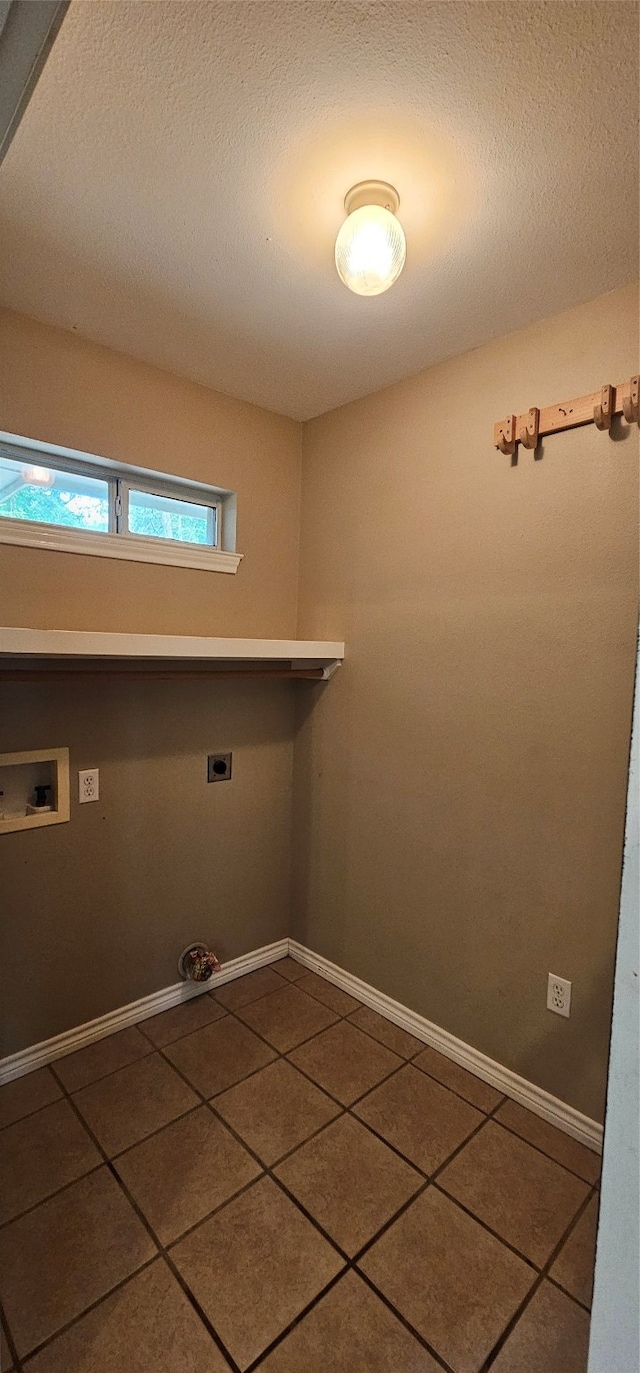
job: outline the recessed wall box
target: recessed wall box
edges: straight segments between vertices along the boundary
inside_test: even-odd
[[[66,822],[70,817],[69,792],[69,748],[48,749],[0,754],[0,834]]]

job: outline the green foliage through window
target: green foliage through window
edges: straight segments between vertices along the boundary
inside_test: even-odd
[[[0,514],[7,517],[85,529],[107,532],[109,527],[108,501],[98,497],[71,493],[53,488],[43,488],[39,486],[24,486],[3,500],[0,492]]]

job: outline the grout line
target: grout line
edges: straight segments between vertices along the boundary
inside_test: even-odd
[[[65,1331],[82,1319],[86,1315],[110,1296],[112,1292],[123,1286],[130,1281],[159,1257],[164,1260],[198,1316],[219,1349],[227,1360],[233,1373],[240,1373],[238,1366],[230,1355],[216,1331],[201,1307],[195,1295],[188,1286],[176,1267],[168,1251],[174,1248],[188,1235],[216,1215],[234,1200],[264,1178],[269,1178],[314,1227],[340,1256],[345,1265],[339,1272],[314,1298],[276,1338],[270,1345],[266,1347],[248,1367],[244,1373],[252,1373],[267,1357],[273,1348],[280,1344],[287,1336],[306,1316],[338,1282],[344,1275],[346,1271],[354,1271],[389,1309],[400,1322],[405,1327],[424,1349],[428,1351],[433,1358],[435,1358],[440,1367],[452,1373],[450,1367],[438,1352],[432,1348],[424,1338],[411,1325],[402,1314],[384,1294],[378,1290],[370,1279],[355,1266],[364,1255],[402,1215],[430,1186],[435,1184],[438,1190],[454,1204],[459,1206],[461,1210],[466,1211],[466,1207],[462,1206],[454,1197],[450,1197],[436,1181],[439,1175],[480,1131],[494,1115],[502,1105],[505,1098],[500,1099],[489,1113],[483,1113],[483,1118],[470,1135],[466,1136],[459,1146],[441,1163],[431,1176],[427,1174],[409,1158],[382,1136],[365,1121],[358,1116],[352,1113],[354,1108],[367,1097],[398,1073],[405,1067],[409,1066],[414,1058],[422,1051],[425,1045],[420,1045],[413,1056],[409,1059],[396,1055],[401,1061],[383,1078],[363,1093],[347,1106],[335,1097],[312,1078],[298,1065],[291,1062],[287,1055],[296,1049],[327,1032],[333,1026],[327,1026],[311,1035],[307,1040],[301,1041],[301,1045],[296,1045],[290,1050],[280,1051],[250,1026],[246,1026],[253,1034],[266,1045],[275,1056],[270,1062],[274,1063],[278,1061],[285,1062],[309,1082],[315,1089],[320,1091],[338,1107],[338,1113],[331,1120],[326,1122],[305,1139],[294,1146],[270,1165],[266,1165],[246,1140],[242,1139],[231,1125],[215,1108],[215,1100],[225,1092],[247,1081],[271,1064],[263,1064],[258,1068],[253,1070],[244,1077],[222,1089],[211,1098],[206,1098],[185,1075],[165,1054],[165,1050],[170,1048],[178,1040],[173,1040],[161,1047],[153,1045],[150,1052],[156,1052],[190,1088],[199,1099],[197,1105],[184,1112],[179,1116],[159,1127],[141,1140],[134,1143],[110,1158],[105,1151],[82,1116],[73,1098],[73,1094],[66,1089],[51,1065],[47,1065],[52,1073],[55,1080],[61,1088],[64,1099],[68,1100],[72,1108],[89,1136],[93,1141],[116,1183],[121,1189],[155,1245],[158,1252],[154,1257],[143,1264],[133,1273],[129,1275],[108,1292],[104,1294],[97,1301],[86,1308],[70,1322],[52,1335],[36,1348],[39,1350],[59,1337]],[[356,1120],[360,1126],[369,1130],[375,1137],[379,1139],[394,1153],[412,1168],[418,1177],[423,1179],[422,1184],[384,1224],[366,1244],[351,1258],[341,1248],[335,1239],[323,1229],[322,1225],[307,1211],[305,1207],[274,1174],[272,1170],[279,1166],[299,1150],[309,1143],[330,1126],[347,1114],[352,1114],[352,1118]],[[147,1140],[162,1132],[181,1119],[199,1109],[201,1105],[206,1106],[221,1124],[236,1140],[241,1147],[252,1157],[261,1171],[257,1176],[236,1192],[227,1198],[204,1217],[198,1221],[174,1240],[169,1241],[167,1245],[163,1245],[154,1231],[151,1225],[124,1183],[117,1171],[116,1160],[128,1153]],[[586,1184],[589,1188],[587,1195],[570,1224],[553,1251],[542,1270],[538,1270],[534,1264],[506,1241],[502,1236],[498,1235],[471,1212],[467,1212],[474,1220],[495,1237],[500,1244],[509,1249],[527,1264],[537,1275],[535,1282],[509,1324],[503,1332],[484,1364],[480,1373],[486,1373],[517,1323],[533,1296],[547,1275],[549,1270],[566,1241],[569,1235],[583,1214],[593,1195],[597,1195],[597,1184]],[[333,1007],[328,1007],[305,988],[299,988],[307,995],[327,1010],[333,1012],[336,1017],[332,1025],[338,1024],[341,1020],[350,1023],[348,1017],[356,1013],[352,1009],[343,1014],[334,1011]],[[88,1176],[102,1166],[101,1164],[94,1169],[89,1170],[89,1173],[82,1174],[71,1182],[67,1184],[52,1196],[58,1195],[60,1191],[66,1190],[84,1177]],[[442,1083],[438,1084],[473,1108],[474,1104],[469,1102],[453,1089]],[[361,1030],[371,1041],[389,1052],[394,1052],[366,1031]],[[15,1354],[9,1332],[9,1340],[11,1351],[15,1361],[16,1373],[20,1373],[20,1362]],[[244,1021],[240,1015],[223,1007],[225,1014],[230,1015],[244,1025]],[[296,986],[300,979],[295,981],[285,978],[283,974],[277,974],[281,978],[285,985]],[[545,1153],[542,1149],[537,1151],[563,1169],[565,1166]],[[573,1301],[583,1309],[587,1309],[578,1300],[572,1297],[570,1293],[566,1293],[568,1299]],[[33,1206],[30,1210],[38,1209],[36,1208],[52,1198],[47,1196]],[[560,1284],[552,1279],[548,1279],[560,1290],[565,1291]],[[215,1024],[222,1020],[225,1016],[220,1016],[208,1023]],[[255,999],[257,1002],[265,997],[274,994],[273,991]],[[138,1062],[150,1055],[144,1054],[138,1059],[134,1059],[133,1063]],[[34,1349],[29,1352],[28,1358],[33,1357],[37,1351]],[[94,1081],[101,1081],[113,1073],[109,1073]],[[537,1145],[531,1145],[529,1141],[523,1140],[532,1147],[537,1149]],[[191,1034],[199,1033],[199,1030],[187,1032]],[[27,1113],[34,1116],[38,1111]],[[277,965],[273,964],[273,968],[277,971]],[[188,1037],[178,1035],[178,1039]],[[572,1173],[572,1169],[566,1169],[567,1172]],[[127,1067],[132,1065],[125,1064],[121,1067]],[[431,1078],[431,1074],[426,1073],[427,1077]],[[83,1091],[79,1087],[76,1092]],[[245,1010],[242,1006],[238,1011]],[[86,1086],[94,1085],[87,1082]],[[586,1179],[579,1178],[584,1183]],[[207,1025],[199,1028],[206,1029]],[[247,1003],[247,1007],[254,1003]],[[11,1220],[5,1224],[12,1224]],[[353,1028],[360,1029],[359,1025]],[[423,1068],[417,1071],[424,1072]],[[515,1130],[509,1133],[516,1134]],[[212,991],[211,996],[216,996]],[[114,1072],[121,1071],[117,1068]],[[437,1078],[431,1079],[438,1082]],[[47,1108],[42,1106],[40,1110]],[[478,1111],[481,1108],[475,1107]],[[522,1139],[521,1135],[517,1137]],[[575,1176],[580,1177],[577,1173]]]
[[[47,1065],[65,1094],[72,1095],[105,1080],[109,1077],[149,1058],[154,1051],[154,1046],[148,1041],[150,1049],[115,1068],[111,1069],[107,1072],[71,1088],[66,1087],[55,1069],[54,1064],[62,1061],[66,1058],[72,1058],[72,1054],[62,1056]],[[74,1052],[81,1053],[86,1049],[93,1047],[91,1044]],[[111,1036],[104,1036],[102,1040],[93,1042],[102,1043]],[[138,1028],[137,1026],[130,1026],[125,1029]],[[121,1031],[115,1031],[115,1035]]]
[[[157,1249],[157,1254],[153,1257],[162,1256],[213,1340],[229,1364],[232,1373],[240,1373],[238,1366],[232,1358],[212,1325],[184,1280],[153,1229],[146,1216],[122,1179],[117,1172],[114,1165],[86,1122],[82,1121],[88,1133],[101,1154],[112,1177],[121,1190]],[[121,1286],[148,1265],[144,1263],[117,1286]],[[76,1324],[91,1308],[86,1308],[71,1322],[64,1329]],[[80,1119],[80,1112],[71,1096],[67,1094],[69,1102]],[[93,1305],[98,1305],[116,1288],[112,1288]],[[62,1331],[58,1331],[45,1343],[49,1343]]]
[[[262,1175],[257,1177],[242,1190],[245,1191],[264,1178],[269,1178],[303,1215],[307,1220],[342,1258],[344,1266],[329,1284],[322,1289],[308,1306],[303,1309],[295,1318],[258,1357],[244,1373],[248,1373],[266,1359],[269,1352],[284,1340],[291,1331],[309,1312],[338,1280],[348,1271],[353,1270],[361,1277],[365,1277],[355,1265],[357,1260],[390,1227],[403,1211],[407,1209],[429,1185],[429,1178],[425,1174],[423,1186],[411,1195],[399,1210],[395,1212],[361,1249],[352,1260],[332,1236],[324,1229],[320,1223],[288,1189],[281,1180],[272,1171],[277,1165],[266,1166],[252,1148],[216,1110],[214,1104],[215,1098],[209,1099],[202,1098],[204,1104],[208,1105],[214,1115],[233,1135],[239,1144],[247,1150],[263,1170]],[[410,1332],[418,1342],[423,1347],[434,1357],[438,1357],[430,1345],[405,1319],[388,1298],[384,1297],[384,1303]],[[214,1213],[210,1213],[194,1224],[188,1232],[191,1233],[202,1226],[229,1203],[234,1198],[228,1198]],[[404,1061],[388,1075],[392,1076],[406,1065]],[[331,1121],[320,1127],[316,1135],[335,1122]],[[450,1373],[454,1373],[439,1357],[438,1362]],[[171,1242],[171,1248],[175,1248],[184,1236]],[[398,1152],[394,1150],[405,1163],[411,1162]],[[306,1141],[291,1150],[290,1154],[295,1153]],[[287,1062],[285,1055],[279,1054],[280,1060]],[[349,1114],[349,1109],[343,1108],[341,1114]],[[484,1119],[477,1128],[478,1131],[484,1123]],[[420,1176],[422,1171],[414,1169]],[[367,1128],[364,1122],[358,1122]],[[373,1290],[373,1284],[369,1283]],[[334,1120],[341,1118],[337,1116]]]
[[[568,1290],[558,1279],[553,1277],[550,1272],[546,1274],[546,1279],[564,1295],[568,1297],[585,1311],[590,1317],[591,1313],[591,1306],[587,1304]]]
[[[0,1127],[0,1136],[6,1131],[39,1113],[62,1099],[61,1094],[51,1100],[43,1103],[33,1109],[26,1112],[15,1119],[7,1122]],[[50,1071],[50,1065],[44,1065],[44,1071]],[[0,1093],[4,1086],[8,1086],[12,1083],[5,1083],[0,1088]],[[17,1081],[22,1079],[13,1079]]]
[[[233,1358],[206,1313],[167,1252],[163,1250],[163,1258],[191,1306],[201,1321],[216,1346],[227,1362],[232,1373],[241,1373],[239,1366]]]
[[[208,1100],[208,1104],[216,1116],[231,1132],[237,1140],[252,1156],[263,1169],[262,1178],[267,1177],[280,1189],[330,1245],[337,1250],[346,1265],[331,1283],[330,1287],[346,1271],[352,1270],[358,1273],[361,1277],[365,1276],[356,1265],[364,1255],[420,1196],[428,1187],[439,1172],[464,1148],[471,1138],[481,1130],[489,1117],[483,1118],[476,1127],[470,1136],[466,1137],[460,1144],[443,1162],[430,1178],[409,1159],[380,1136],[373,1130],[369,1131],[386,1144],[404,1162],[410,1165],[418,1175],[423,1177],[423,1185],[416,1190],[397,1211],[393,1214],[352,1258],[342,1248],[337,1241],[307,1209],[297,1196],[290,1191],[280,1178],[272,1171],[279,1163],[266,1166],[252,1148],[247,1143],[215,1110],[212,1100]],[[325,1288],[303,1312],[299,1313],[295,1320],[285,1329],[269,1347],[260,1354],[258,1363],[250,1364],[250,1368],[257,1367],[259,1362],[265,1359],[269,1351],[283,1340],[324,1294],[329,1289]],[[425,1339],[405,1319],[402,1314],[383,1293],[377,1294],[383,1296],[385,1304],[429,1353],[433,1356],[435,1352]],[[210,1213],[192,1226],[190,1233],[204,1224],[210,1219],[213,1213]],[[500,1236],[496,1235],[494,1231],[489,1231],[496,1240],[507,1248],[513,1248]],[[337,1120],[339,1116],[322,1126],[315,1132],[314,1137],[321,1133]],[[537,1273],[538,1271],[532,1263],[517,1251],[512,1251]],[[387,1076],[391,1077],[408,1064],[404,1061]],[[305,1140],[299,1145],[294,1147],[286,1157],[288,1157],[306,1144],[309,1140]],[[233,1198],[229,1198],[220,1207],[216,1208],[216,1213],[224,1208]],[[247,1190],[261,1179],[257,1176],[243,1191]],[[356,1117],[352,1117],[361,1125],[370,1129],[365,1122]],[[484,1229],[489,1230],[488,1226],[473,1216]],[[502,1102],[498,1102],[494,1107],[494,1111],[498,1109]],[[342,1114],[352,1114],[348,1107]],[[377,1293],[374,1283],[368,1283]],[[172,1242],[172,1248],[181,1241]],[[285,1056],[281,1054],[280,1059],[287,1061]],[[450,1368],[443,1362],[443,1367]],[[368,1090],[364,1095],[369,1095]],[[455,1203],[455,1199],[449,1198]]]
[[[390,1311],[399,1322],[431,1356],[446,1373],[456,1373],[449,1364],[445,1363],[435,1350],[391,1303],[383,1293],[379,1292],[365,1274],[354,1268],[350,1260],[294,1319],[260,1354],[246,1369],[244,1373],[252,1373],[262,1367],[269,1356],[321,1302],[342,1279],[351,1271],[368,1286],[374,1294]]]
[[[279,1346],[286,1338],[313,1310],[331,1291],[345,1275],[345,1271],[343,1267],[298,1314],[285,1328],[279,1335],[274,1338],[246,1368],[243,1373],[252,1373],[264,1364],[271,1352]]]
[[[314,1140],[326,1129],[334,1124],[349,1113],[344,1108],[321,1125],[297,1144],[293,1146],[282,1155],[275,1159],[272,1163],[262,1165],[267,1169],[274,1169],[280,1166],[291,1158],[298,1150],[303,1148],[307,1144]],[[218,1117],[230,1128],[223,1116]],[[245,1148],[247,1147],[246,1142],[241,1140]]]
[[[355,1117],[404,1161],[410,1164],[425,1180],[425,1184],[432,1185],[444,1196],[483,1228],[529,1267],[533,1268],[536,1273],[540,1271],[535,1263],[479,1217],[442,1188],[436,1180],[440,1174],[486,1125],[486,1120],[481,1121],[475,1128],[430,1175],[375,1130],[359,1117]],[[382,1231],[365,1245],[362,1253],[371,1248],[380,1236]]]
[[[534,1143],[529,1139],[523,1135],[519,1134],[515,1129],[502,1120],[497,1119],[496,1114],[499,1109],[507,1102],[514,1100],[503,1093],[500,1095],[500,1099],[488,1112],[478,1105],[449,1084],[443,1082],[427,1070],[416,1064],[415,1060],[425,1048],[432,1047],[423,1042],[418,1050],[407,1059],[406,1063],[417,1068],[428,1077],[450,1092],[468,1105],[481,1112],[488,1118],[496,1117],[496,1123],[513,1135],[562,1168],[571,1173],[589,1186],[594,1185],[591,1180],[586,1178],[568,1165],[559,1161],[556,1157],[548,1152],[539,1145]],[[377,1039],[361,1026],[356,1025],[353,1027],[360,1030],[376,1043],[382,1045],[382,1047],[389,1048],[383,1041]],[[586,1149],[588,1147],[583,1145],[577,1140],[572,1141],[579,1147]],[[462,1065],[456,1065],[461,1067],[463,1072],[469,1072],[469,1076],[476,1077],[467,1069],[462,1068]],[[348,1016],[342,1017],[350,1023],[350,1016],[356,1013],[351,1012]],[[484,1084],[484,1079],[476,1079],[485,1085],[490,1086],[490,1084]],[[554,1126],[547,1122],[553,1130],[559,1128]],[[389,1051],[397,1053],[397,1049]],[[437,1053],[440,1051],[434,1049],[433,1052]],[[490,1090],[498,1091],[497,1087]],[[588,1150],[589,1154],[593,1151]],[[572,1138],[567,1135],[566,1138]]]
[[[242,1010],[250,1010],[255,1003],[250,1003],[250,1005],[233,1013],[238,1020],[266,1043],[277,1053],[282,1055],[290,1053],[308,1043],[340,1022],[344,1018],[339,1016],[334,1012],[330,1012],[334,1017],[333,1021],[315,1030],[304,1039],[285,1048],[280,1048],[267,1039],[265,1035],[256,1029],[250,1022],[243,1019]],[[329,1012],[329,1008],[323,1006],[324,1011]],[[322,1006],[321,1002],[316,1002],[317,1005]],[[276,995],[280,993],[272,993],[269,995]]]
[[[195,1105],[192,1106],[185,1111],[167,1121],[162,1125],[130,1144],[112,1154],[106,1154],[110,1162],[114,1163],[124,1157],[135,1149],[151,1140],[168,1128],[171,1125],[176,1124],[199,1110],[202,1103],[198,1100]]]
[[[16,1222],[23,1219],[45,1204],[53,1200],[71,1188],[78,1182],[97,1172],[103,1165],[101,1159],[85,1171],[79,1174],[56,1189],[42,1197],[24,1210],[8,1218],[0,1224],[0,1233]]]
[[[539,1145],[534,1143],[525,1136],[520,1134],[502,1120],[496,1118],[496,1124],[513,1136],[534,1149],[544,1157],[577,1178],[590,1188],[598,1185],[598,1178],[595,1182],[585,1177],[567,1164],[562,1162]],[[588,1148],[577,1140],[572,1140],[579,1147]],[[551,1125],[550,1128],[558,1128]],[[512,1099],[504,1098],[508,1101]]]
[[[415,1059],[419,1054],[411,1060],[412,1065],[422,1072],[429,1078],[434,1081],[470,1106],[486,1115],[491,1115],[504,1104],[507,1099],[504,1094],[500,1094],[500,1100],[488,1111],[483,1108],[455,1088],[444,1082],[426,1069],[415,1063]],[[462,1065],[455,1065],[461,1067],[461,1071],[469,1071],[462,1068]],[[428,1045],[424,1045],[423,1048],[428,1048]],[[489,1087],[491,1084],[483,1084]],[[490,1089],[494,1091],[498,1090],[494,1088]],[[433,1050],[434,1054],[439,1051]]]
[[[399,1157],[413,1167],[416,1172],[425,1179],[425,1186],[417,1190],[403,1207],[399,1209],[371,1239],[367,1243],[358,1254],[358,1259],[364,1255],[386,1231],[400,1216],[417,1198],[426,1188],[429,1183],[436,1184],[436,1180],[439,1175],[480,1131],[486,1124],[488,1120],[492,1118],[502,1105],[503,1099],[501,1098],[494,1106],[491,1112],[486,1114],[470,1135],[466,1136],[464,1140],[457,1147],[438,1167],[433,1174],[429,1175],[398,1149],[391,1145],[389,1141],[380,1136],[366,1121],[362,1121],[358,1116],[353,1117],[362,1125],[367,1128],[388,1147]],[[297,1151],[307,1140],[303,1141],[301,1145],[296,1146],[285,1156],[270,1166],[265,1166],[263,1161],[247,1143],[244,1139],[242,1139],[216,1111],[213,1102],[215,1098],[206,1100],[203,1096],[202,1099],[203,1103],[207,1103],[217,1117],[227,1129],[231,1128],[231,1132],[237,1140],[238,1143],[247,1149],[258,1165],[263,1171],[262,1176],[266,1176],[270,1177],[302,1212],[305,1216],[323,1236],[326,1240],[334,1246],[350,1266],[349,1256],[341,1248],[337,1243],[322,1227],[293,1194],[289,1193],[288,1189],[282,1184],[281,1180],[273,1175],[271,1169],[277,1166],[284,1161],[284,1157],[288,1157]],[[498,1242],[502,1244],[536,1273],[540,1274],[541,1270],[531,1260],[512,1245],[488,1225],[479,1217],[469,1210],[454,1197],[445,1192],[443,1188],[438,1187],[439,1191],[448,1198],[449,1201],[456,1205],[478,1224],[495,1238]],[[325,1093],[342,1108],[342,1113],[351,1113],[353,1107],[375,1091],[392,1077],[401,1072],[402,1068],[408,1066],[407,1060],[402,1060],[397,1066],[392,1069],[390,1073],[372,1088],[369,1088],[347,1108],[335,1098],[332,1097],[330,1093]],[[212,1212],[194,1224],[189,1233],[205,1223],[209,1219],[234,1198],[230,1197],[219,1207],[215,1208],[215,1212]],[[276,1054],[285,1061],[289,1061],[286,1057],[286,1052],[292,1052],[292,1050],[282,1052],[282,1051],[275,1050]],[[298,1068],[302,1073],[315,1087],[320,1086],[302,1070]],[[262,1071],[262,1068],[259,1068],[240,1081],[246,1081],[248,1077],[255,1076],[257,1072]],[[540,1282],[536,1281],[529,1295],[529,1299],[537,1288]],[[327,1128],[327,1125],[334,1122],[327,1122],[325,1125],[321,1126],[315,1134],[321,1133],[323,1129]],[[326,1030],[322,1030],[310,1037],[311,1039],[316,1038]],[[264,1041],[270,1048],[275,1049],[268,1041]],[[184,1080],[188,1085],[193,1086],[186,1077]],[[180,1241],[176,1240],[171,1242],[172,1246]],[[392,1303],[389,1303],[391,1309],[395,1310]],[[254,1182],[260,1180],[257,1176]],[[256,1036],[262,1040],[261,1035]],[[278,1061],[276,1057],[272,1062]],[[343,1020],[347,1017],[339,1017]],[[255,1033],[252,1027],[248,1027]],[[253,1185],[251,1182],[247,1187]],[[308,1039],[305,1043],[311,1042]],[[448,1087],[444,1090],[451,1090]],[[465,1103],[471,1106],[472,1103]],[[161,1129],[167,1128],[164,1125]],[[297,1064],[292,1066],[297,1068]],[[180,1072],[179,1076],[184,1076]],[[439,1085],[444,1087],[444,1083]],[[197,1095],[202,1095],[198,1091]],[[269,1065],[263,1065],[264,1068]],[[220,1092],[215,1095],[221,1095]],[[452,1095],[458,1095],[456,1092]],[[332,1027],[324,1027],[328,1029]],[[234,1086],[239,1084],[231,1084]],[[339,1022],[334,1021],[334,1024]],[[427,1073],[426,1076],[431,1076]],[[338,1116],[333,1119],[338,1119]],[[244,1188],[243,1191],[248,1189]],[[432,1080],[437,1081],[437,1079]]]
[[[435,1169],[431,1180],[435,1181],[440,1174],[466,1146],[494,1116],[494,1112],[499,1109],[499,1102],[494,1107],[491,1112],[487,1113],[482,1122],[476,1126],[469,1136]]]
[[[551,1267],[585,1210],[596,1190],[596,1186],[592,1187],[567,1228],[540,1271],[537,1279],[525,1297],[505,1329],[489,1354],[478,1373],[488,1373],[502,1349],[537,1292],[545,1280]]]
[[[372,1086],[368,1086],[365,1091],[352,1101],[346,1104],[334,1095],[327,1089],[310,1076],[300,1065],[292,1062],[287,1053],[286,1060],[310,1082],[321,1090],[345,1110],[350,1111],[378,1088],[387,1082],[407,1066],[404,1061],[395,1066],[382,1078]]]
[[[218,1023],[225,1019],[228,1013],[220,1004],[219,1008],[222,1014],[217,1016],[213,1016],[210,1021],[205,1022],[201,1025],[186,1031],[182,1034],[180,1033],[175,1036],[161,1045],[156,1044],[142,1027],[145,1024],[150,1023],[153,1018],[149,1017],[147,1020],[136,1025],[135,1028],[138,1028],[148,1041],[154,1050],[167,1047],[203,1030],[208,1028],[208,1026]],[[167,1012],[162,1012],[158,1014],[168,1014],[170,1011],[179,1009],[178,1005],[175,1007],[170,1007]],[[199,1004],[203,998],[199,997],[191,999]],[[191,1004],[191,1002],[182,1003],[183,1004]]]
[[[428,1180],[423,1180],[421,1184],[392,1215],[387,1219],[374,1236],[365,1242],[350,1260],[352,1266],[356,1267],[374,1245],[385,1235],[395,1222],[401,1218],[410,1208],[429,1188],[430,1184]]]
[[[11,1373],[21,1373],[22,1365],[11,1333],[3,1306],[0,1303],[0,1313],[2,1330],[4,1334],[7,1345],[9,1349]]]
[[[194,1222],[178,1235],[163,1243],[158,1239],[164,1254],[168,1256],[187,1238],[219,1214],[227,1205],[241,1197],[266,1176],[266,1171],[263,1167],[261,1172],[257,1174],[235,1191],[214,1207],[205,1215]]]
[[[52,1334],[48,1336],[22,1356],[24,1367],[27,1368],[33,1358],[47,1348],[56,1340],[74,1327],[86,1316],[93,1312],[110,1297],[121,1289],[155,1263],[160,1256],[156,1253],[146,1260],[124,1278],[115,1283],[109,1290],[92,1302],[77,1315],[69,1320]],[[10,1372],[15,1373],[15,1369]]]
[[[387,1296],[382,1290],[378,1288],[364,1271],[357,1269],[358,1275],[375,1295],[399,1321],[414,1338],[447,1373],[456,1373],[455,1369],[444,1358],[425,1338],[409,1321]]]
[[[453,1195],[449,1193],[435,1181],[434,1187],[446,1200],[452,1203],[460,1210],[479,1225],[483,1230],[499,1242],[537,1275],[542,1271],[537,1264],[497,1231]]]

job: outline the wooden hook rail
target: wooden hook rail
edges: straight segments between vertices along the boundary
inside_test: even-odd
[[[503,454],[514,455],[517,443],[532,449],[536,447],[539,439],[553,433],[591,423],[603,430],[609,430],[614,415],[623,414],[628,423],[637,423],[639,419],[640,385],[640,375],[634,375],[629,381],[616,386],[607,384],[598,391],[558,404],[539,409],[535,407],[520,415],[510,415],[496,422],[494,426],[494,444]]]

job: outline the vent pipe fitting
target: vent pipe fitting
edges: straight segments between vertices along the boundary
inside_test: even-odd
[[[209,950],[204,942],[199,941],[188,946],[182,953],[178,961],[178,969],[180,976],[183,980],[189,980],[199,983],[208,981],[214,973],[219,972],[221,966],[215,954]]]

